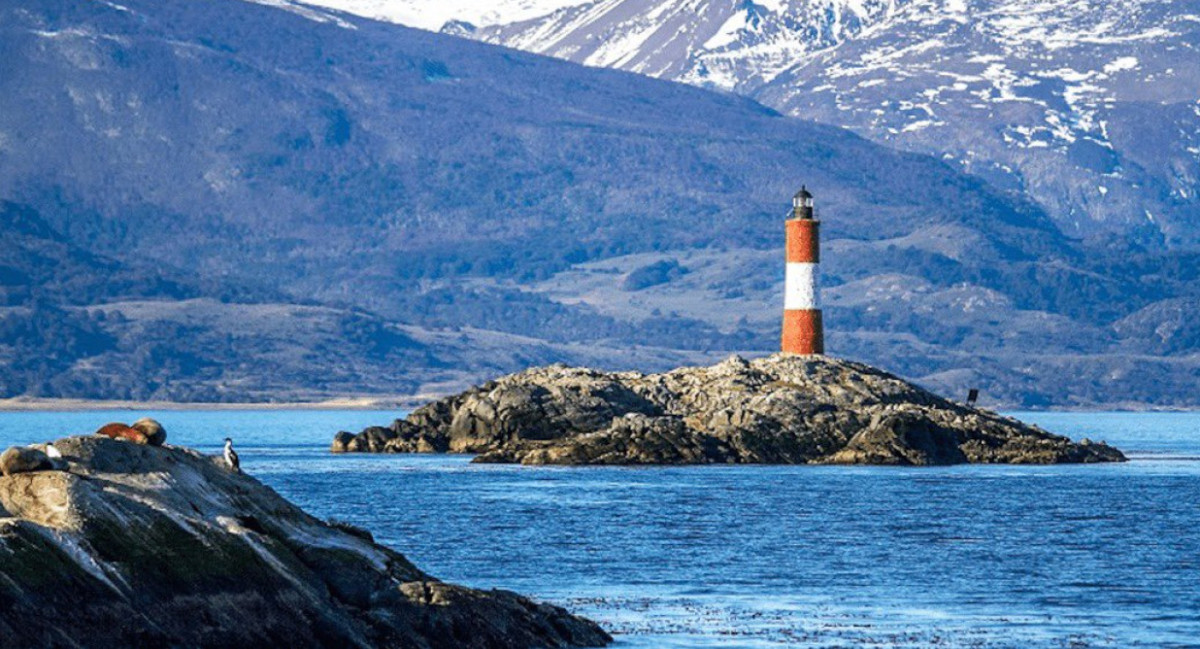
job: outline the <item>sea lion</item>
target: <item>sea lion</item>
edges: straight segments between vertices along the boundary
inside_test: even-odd
[[[166,431],[160,423],[149,417],[140,419],[132,424],[132,428],[144,434],[147,438],[147,444],[155,446],[161,446],[165,441],[167,437]]]
[[[53,465],[49,457],[42,451],[34,448],[13,446],[9,448],[0,455],[0,471],[5,476],[21,473],[54,469]]]
[[[130,441],[134,443],[146,445],[148,442],[148,438],[146,434],[141,431],[128,426],[123,423],[115,422],[104,425],[96,431],[96,435],[102,435],[114,439]]]

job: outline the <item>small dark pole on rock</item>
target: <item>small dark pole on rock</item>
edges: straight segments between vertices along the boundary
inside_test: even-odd
[[[975,388],[971,388],[969,391],[966,404],[969,407],[974,408],[976,404],[979,394],[979,390]]]

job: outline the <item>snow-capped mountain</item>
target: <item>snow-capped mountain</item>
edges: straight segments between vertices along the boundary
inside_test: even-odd
[[[559,9],[583,3],[588,0],[309,0],[307,4],[332,8],[375,19],[402,24],[432,31],[440,30],[447,22],[460,22],[475,26],[483,26],[531,19],[547,15]],[[276,4],[284,5],[283,0],[275,0]]]
[[[571,60],[746,94],[788,114],[848,127],[868,137],[912,150],[938,154],[1003,188],[1022,191],[1046,207],[1065,231],[1080,236],[1119,232],[1176,245],[1200,245],[1200,207],[1196,195],[1200,164],[1200,2],[1193,0],[597,0],[561,7],[539,18],[487,19],[478,29],[454,23],[449,32]]]
[[[639,73],[749,94],[810,55],[828,49],[888,19],[905,0],[693,0],[678,2],[660,0],[598,0],[564,8],[539,18],[481,27],[472,34],[474,38],[558,57],[593,66],[615,67]]]
[[[0,359],[0,395],[259,400],[456,390],[497,374],[555,361],[599,367],[658,370],[744,352],[777,350],[783,271],[781,217],[799,183],[817,189],[824,239],[823,283],[830,348],[958,395],[975,386],[999,402],[1025,406],[1151,403],[1194,406],[1200,332],[1192,317],[1200,303],[1200,253],[1091,245],[1065,238],[1042,211],[930,156],[899,152],[841,129],[779,115],[743,97],[553,59],[279,0],[25,0],[0,6]]]
[[[1001,187],[1018,190],[1034,198],[1052,214],[1064,231],[1081,237],[1119,230],[1190,247],[1200,243],[1200,206],[1196,194],[1200,170],[1200,2],[1172,0],[929,0],[905,5],[880,26],[799,63],[749,94],[787,113],[845,125],[869,137],[913,150],[937,153]]]

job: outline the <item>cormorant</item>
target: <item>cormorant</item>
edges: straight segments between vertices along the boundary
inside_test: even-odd
[[[236,472],[240,472],[240,463],[237,453],[232,449],[232,439],[227,437],[225,439],[224,454],[223,452],[224,458],[229,468]]]

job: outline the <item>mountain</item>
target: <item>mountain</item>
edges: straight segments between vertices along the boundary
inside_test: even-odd
[[[439,0],[433,3],[426,0],[313,0],[309,5],[338,9],[357,15],[435,31],[452,22],[466,23],[474,26],[537,18],[567,6],[584,3],[588,0]]]
[[[1137,339],[1197,296],[1196,256],[1112,241],[1084,245],[1063,233],[1041,209],[931,156],[898,152],[835,127],[789,118],[745,98],[552,59],[296,4],[177,0],[74,3],[34,0],[0,10],[0,46],[7,68],[0,80],[0,198],[10,201],[4,220],[38,219],[29,243],[4,241],[11,327],[0,338],[0,355],[39,359],[53,342],[22,324],[85,318],[98,340],[58,354],[54,364],[10,372],[3,395],[246,400],[441,393],[499,373],[554,361],[648,370],[777,348],[782,275],[782,222],[789,198],[802,181],[815,190],[823,220],[830,350],[893,370],[953,395],[977,385],[997,404],[1186,404],[1197,372],[1195,330],[1179,326],[1169,346],[1145,346]],[[49,245],[60,260],[95,258],[80,277],[133,276],[137,290],[68,290],[18,248]]]
[[[538,17],[492,17],[473,31],[453,22],[446,30],[459,31],[479,39],[599,67],[612,67],[749,95],[807,57],[853,39],[889,21],[908,0],[773,0],[757,3],[746,0],[723,0],[701,3],[675,3],[658,0],[596,0],[559,7]]]
[[[1200,93],[1200,3],[1195,0],[1094,0],[1045,2],[1028,0],[726,0],[704,3],[669,3],[658,0],[597,0],[560,8],[539,18],[518,17],[474,29],[455,24],[446,28],[453,33],[596,66],[614,67],[661,78],[738,92],[790,115],[846,127],[879,142],[941,157],[1005,190],[1017,191],[1036,200],[1064,232],[1073,237],[1128,237],[1150,245],[1195,249],[1200,245]]]

